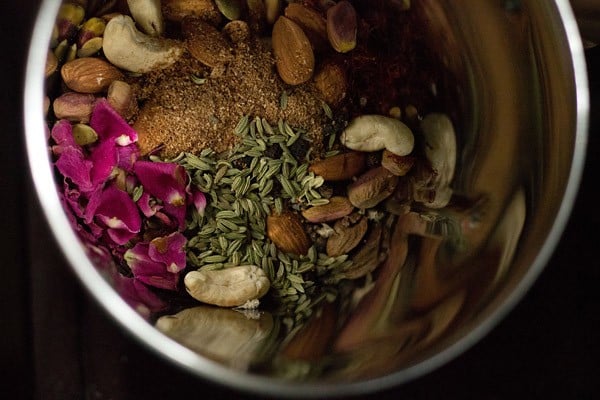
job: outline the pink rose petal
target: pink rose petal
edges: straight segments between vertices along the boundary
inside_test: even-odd
[[[102,191],[100,195],[91,198],[85,214],[88,221],[94,218],[107,227],[107,235],[117,244],[122,245],[126,243],[136,235],[141,230],[141,218],[138,210],[134,202],[128,194],[112,185],[110,185]]]
[[[172,273],[177,273],[184,269],[186,264],[186,257],[185,248],[186,240],[185,236],[178,232],[175,232],[170,235],[153,239],[150,243],[148,254],[152,260],[165,264],[168,271]]]
[[[164,203],[164,211],[176,219],[180,230],[185,229],[185,221],[187,197],[188,177],[184,168],[178,164],[146,161],[137,161],[134,167],[135,173],[146,191]]]
[[[199,215],[203,217],[207,203],[206,197],[204,193],[200,191],[196,190],[193,193],[193,203]]]
[[[91,177],[91,171],[94,163],[86,159],[81,149],[71,146],[63,148],[55,164],[56,167],[63,177],[70,179],[75,186],[82,192],[89,192],[94,190],[95,186],[92,182]]]
[[[150,243],[139,243],[125,253],[124,258],[131,270],[135,278],[151,286],[169,290],[177,290],[177,284],[179,280],[179,274],[170,272],[167,267],[163,262],[153,260],[149,255]]]
[[[99,99],[96,103],[93,110],[90,121],[90,126],[95,130],[98,135],[100,140],[110,140],[121,146],[126,146],[137,141],[137,132],[112,108],[106,99]]]

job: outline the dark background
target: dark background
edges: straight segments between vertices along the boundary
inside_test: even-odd
[[[1,137],[3,142],[0,148],[0,260],[0,397],[4,399],[79,399],[232,398],[249,399],[253,397],[202,381],[165,362],[126,335],[87,295],[63,259],[46,227],[31,190],[24,153],[21,98],[25,55],[37,0],[3,1],[0,5],[0,93]],[[587,51],[592,93],[592,122],[584,177],[572,217],[549,265],[525,298],[494,331],[464,354],[433,373],[400,387],[364,397],[368,399],[404,399],[457,398],[502,399],[540,398],[585,399],[599,398],[600,380],[600,319],[599,292],[600,275],[599,248],[600,216],[596,186],[600,172],[600,142],[596,134],[600,126],[600,48]]]

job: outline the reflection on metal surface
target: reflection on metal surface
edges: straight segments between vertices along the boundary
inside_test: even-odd
[[[261,355],[261,349],[266,347],[274,331],[274,323],[270,314],[265,312],[251,311],[246,312],[208,306],[198,306],[186,309],[176,314],[163,316],[156,321],[156,327],[168,336],[195,351],[207,357],[235,368],[244,370],[249,368],[252,363],[260,359]]]

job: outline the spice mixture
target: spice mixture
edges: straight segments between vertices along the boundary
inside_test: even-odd
[[[194,77],[205,77],[207,68],[189,56],[165,70],[153,72],[134,81],[144,105],[133,126],[140,135],[139,142],[143,153],[159,148],[162,154],[170,158],[182,152],[196,153],[208,147],[219,153],[229,150],[236,141],[233,131],[240,118],[246,115],[256,115],[266,119],[269,123],[275,125],[279,119],[285,120],[292,126],[304,129],[318,143],[328,119],[323,110],[323,102],[315,94],[311,86],[287,87],[276,75],[273,56],[267,42],[257,39],[235,45],[234,57],[220,77],[212,78],[209,74],[199,82]]]
[[[181,325],[193,320],[195,312],[223,317],[196,305],[205,304],[228,308],[255,309],[278,318],[284,329],[269,328],[283,338],[289,356],[295,340],[335,305],[341,312],[369,306],[370,302],[361,303],[381,277],[408,264],[408,235],[422,236],[424,249],[448,235],[460,235],[460,215],[452,210],[452,181],[456,160],[456,138],[452,121],[453,112],[443,113],[454,94],[433,53],[427,50],[417,11],[406,2],[318,1],[281,2],[202,0],[192,12],[171,2],[159,13],[123,15],[67,2],[61,9],[49,55],[47,73],[52,106],[47,119],[52,124],[51,144],[64,207],[93,259],[106,270],[123,298],[170,336],[179,337]],[[406,313],[441,301],[434,295],[406,305]],[[343,329],[335,348],[344,351],[356,344]],[[60,71],[60,85],[51,86]],[[301,345],[308,352],[318,349]]]

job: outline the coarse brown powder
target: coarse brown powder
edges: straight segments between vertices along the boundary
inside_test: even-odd
[[[197,153],[206,148],[210,148],[219,153],[230,149],[238,138],[232,132],[243,115],[260,116],[276,127],[278,119],[284,119],[291,127],[304,129],[316,145],[322,142],[323,127],[328,123],[321,100],[316,96],[311,83],[292,87],[283,83],[276,73],[274,60],[268,40],[251,39],[234,47],[234,58],[219,77],[210,76],[210,71],[187,53],[183,59],[168,69],[135,78],[133,82],[143,105],[133,125],[139,134],[139,143],[143,153],[158,151],[163,157],[171,157],[183,152]],[[287,105],[281,108],[281,96],[285,90],[287,94]],[[204,83],[194,82],[193,75],[206,77]]]

